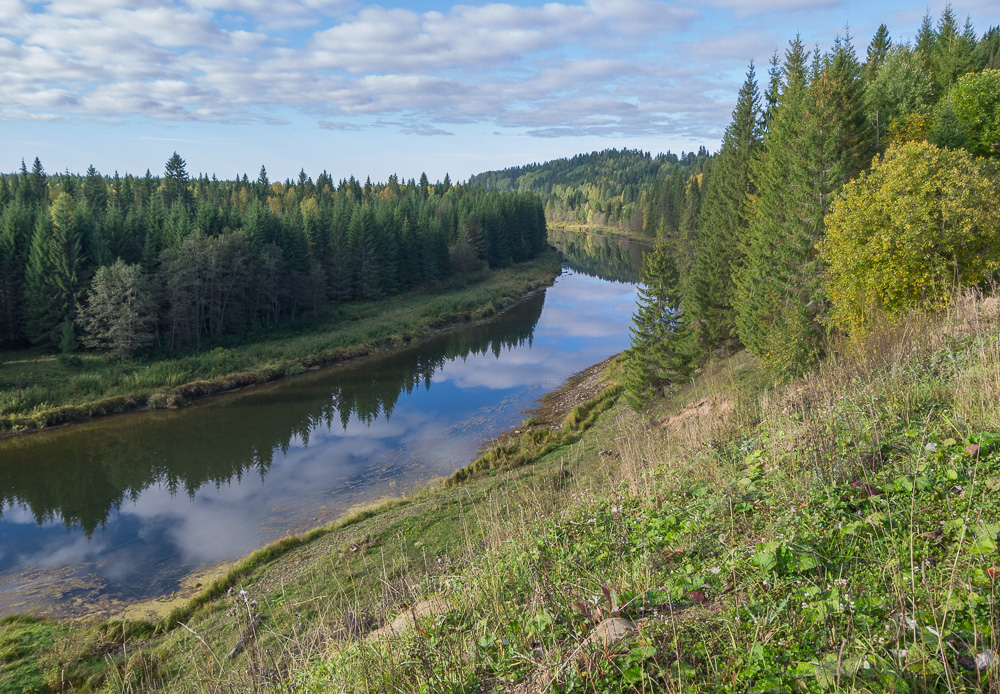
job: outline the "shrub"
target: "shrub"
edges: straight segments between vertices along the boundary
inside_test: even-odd
[[[866,332],[873,317],[885,313],[893,316],[914,308],[938,308],[948,303],[956,286],[976,284],[991,276],[1000,266],[1000,217],[995,201],[998,186],[985,174],[984,163],[962,150],[943,150],[931,144],[914,142],[893,146],[865,173],[845,186],[834,202],[826,220],[827,236],[819,245],[826,267],[825,287],[832,304],[829,321],[858,337]]]

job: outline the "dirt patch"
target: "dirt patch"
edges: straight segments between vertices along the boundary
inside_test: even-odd
[[[666,429],[672,434],[677,434],[698,422],[721,419],[733,411],[735,404],[731,399],[720,395],[715,395],[688,405],[682,410],[661,420],[660,427]]]

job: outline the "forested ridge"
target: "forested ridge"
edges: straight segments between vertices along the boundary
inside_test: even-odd
[[[499,268],[534,257],[547,246],[543,208],[535,195],[484,191],[481,187],[426,180],[400,182],[394,175],[383,185],[349,179],[335,183],[325,171],[314,181],[302,171],[296,181],[270,182],[263,166],[255,182],[244,175],[227,182],[204,176],[189,178],[184,160],[174,152],[161,176],[104,176],[91,167],[85,175],[47,174],[38,158],[18,172],[0,176],[0,349],[35,344],[71,352],[81,344],[123,355],[154,344],[170,349],[315,314],[330,303],[388,296],[416,287],[472,278],[488,268]]]
[[[830,50],[808,49],[798,36],[790,41],[782,57],[774,53],[762,92],[755,65],[751,64],[720,148],[696,185],[687,185],[686,215],[679,224],[660,226],[656,251],[648,255],[628,363],[629,394],[639,409],[664,389],[685,379],[713,353],[747,347],[777,378],[805,373],[827,350],[832,338],[863,339],[870,326],[892,321],[916,309],[936,309],[948,304],[957,287],[986,282],[1000,270],[1000,217],[995,202],[1000,194],[997,164],[1000,149],[1000,27],[977,34],[970,18],[961,23],[949,5],[936,21],[927,14],[914,40],[894,41],[882,24],[860,58],[850,35],[840,36]]]
[[[669,152],[654,156],[644,151],[610,149],[547,162],[481,173],[469,179],[469,185],[481,185],[490,190],[530,192],[541,196],[548,221],[604,227],[613,227],[654,236],[658,233],[676,235],[691,226],[698,207],[700,185],[713,160],[703,146],[698,152],[676,154]]]

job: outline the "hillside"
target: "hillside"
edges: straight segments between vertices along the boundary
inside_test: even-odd
[[[691,178],[706,172],[712,159],[704,147],[697,152],[683,153],[679,156],[670,152],[653,156],[648,152],[612,149],[550,161],[477,174],[468,181],[469,186],[482,186],[489,190],[535,193],[540,196],[545,206],[546,217],[549,222],[581,224],[640,232],[652,237],[662,228],[672,233],[681,227]]]

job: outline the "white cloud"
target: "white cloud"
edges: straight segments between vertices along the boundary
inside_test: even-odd
[[[288,122],[288,108],[313,118],[316,128],[345,130],[393,122],[405,134],[442,134],[458,124],[487,123],[537,136],[645,137],[665,131],[711,142],[724,129],[747,62],[755,58],[763,76],[767,56],[789,38],[775,18],[790,14],[835,32],[849,17],[829,19],[847,6],[840,0],[766,0],[751,7],[735,0],[710,0],[704,5],[653,0],[566,0],[530,6],[509,3],[459,4],[428,11],[320,0],[56,0],[29,6],[18,0],[0,0],[0,94],[3,118],[138,118],[222,122]],[[892,29],[902,36],[914,28]],[[733,17],[753,17],[739,24]]]
[[[276,118],[273,112],[286,106],[321,115],[320,128],[340,129],[356,127],[336,116],[402,116],[401,132],[434,136],[450,132],[440,124],[491,121],[513,127],[575,126],[632,128],[626,115],[637,113],[623,80],[636,80],[644,71],[600,48],[609,40],[626,37],[639,41],[684,28],[695,18],[695,12],[652,0],[574,3],[552,2],[534,8],[498,3],[425,12],[369,6],[342,17],[348,3],[284,0],[276,5],[260,0],[213,0],[197,3],[53,0],[34,13],[15,0],[0,0],[9,9],[0,40],[0,81],[6,118],[50,116],[232,121]],[[311,20],[311,35],[286,31],[283,24],[267,21],[274,16]]]

